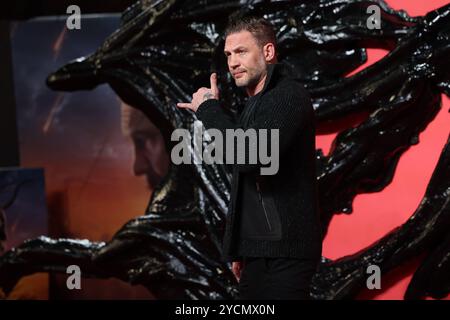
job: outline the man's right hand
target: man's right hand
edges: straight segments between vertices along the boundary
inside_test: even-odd
[[[212,73],[210,77],[210,88],[203,87],[199,89],[193,94],[191,103],[177,103],[177,107],[182,108],[186,108],[196,112],[201,103],[209,99],[219,99],[219,91],[217,83],[217,73]]]
[[[240,261],[234,261],[236,262],[232,262],[232,271],[238,282],[240,281],[241,271],[242,271],[243,263]]]

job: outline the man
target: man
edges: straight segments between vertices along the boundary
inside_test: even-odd
[[[121,112],[122,130],[123,134],[132,140],[134,148],[134,156],[133,169],[134,175],[139,176],[145,175],[149,189],[153,190],[168,173],[170,160],[165,145],[163,137],[159,129],[140,111],[122,102],[121,107]]]
[[[279,171],[273,175],[261,175],[259,169],[262,164],[233,164],[233,177],[231,195],[223,244],[223,253],[226,261],[233,261],[232,270],[239,282],[239,299],[308,299],[311,280],[321,256],[321,235],[318,214],[315,162],[315,137],[314,112],[307,92],[300,83],[296,82],[286,65],[277,62],[275,34],[270,22],[256,16],[230,20],[225,32],[225,43],[224,52],[227,57],[228,68],[238,87],[244,88],[249,98],[238,119],[233,119],[220,105],[216,73],[210,76],[211,88],[201,88],[195,93],[190,103],[177,103],[178,107],[193,110],[206,128],[215,128],[223,132],[227,129],[279,129],[279,145],[270,147],[279,147]]]

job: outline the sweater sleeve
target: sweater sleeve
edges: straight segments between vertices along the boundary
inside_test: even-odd
[[[235,117],[231,113],[226,111],[220,104],[219,100],[215,99],[209,99],[201,103],[196,112],[197,118],[202,122],[206,129],[214,128],[220,130],[225,138],[225,129],[235,129],[237,124]]]
[[[297,135],[298,131],[302,129],[307,121],[310,120],[312,107],[310,105],[309,96],[301,86],[297,86],[291,85],[270,93],[263,96],[255,111],[255,115],[248,125],[244,127],[237,124],[220,106],[218,100],[210,99],[201,104],[197,111],[199,119],[202,121],[206,129],[213,128],[219,129],[222,133],[225,141],[226,134],[225,129],[255,129],[256,137],[258,148],[256,149],[254,144],[250,145],[250,139],[244,139],[244,146],[243,150],[245,154],[244,163],[237,163],[237,147],[234,148],[235,152],[233,165],[241,172],[252,172],[268,165],[262,163],[259,155],[261,129],[267,129],[266,149],[268,154],[272,157],[274,148],[278,149],[279,161],[290,147]],[[275,141],[276,145],[271,145],[271,129],[278,129],[278,141]],[[256,152],[256,163],[249,163],[249,152]]]

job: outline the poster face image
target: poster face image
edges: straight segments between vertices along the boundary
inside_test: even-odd
[[[160,132],[150,120],[141,113],[122,102],[108,86],[104,85],[92,91],[65,93],[51,91],[45,83],[46,77],[63,63],[91,52],[111,33],[118,27],[119,19],[117,15],[94,18],[83,21],[83,30],[73,33],[67,30],[65,20],[51,19],[40,21],[17,22],[13,24],[11,33],[13,61],[21,158],[23,167],[44,167],[47,184],[47,196],[53,223],[50,227],[51,236],[58,237],[108,241],[117,230],[130,219],[144,214],[154,187],[167,172],[169,162]],[[68,291],[65,287],[65,276],[55,276],[50,278],[53,296],[72,298],[151,298],[151,293],[141,287],[129,285],[119,280],[83,279],[84,291]]]

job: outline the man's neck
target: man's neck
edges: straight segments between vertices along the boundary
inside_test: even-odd
[[[257,84],[256,86],[251,88],[247,87],[246,90],[248,96],[250,97],[254,96],[260,92],[261,92],[264,87],[267,76],[267,70],[264,75]]]

